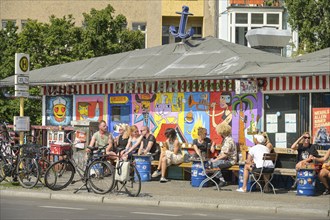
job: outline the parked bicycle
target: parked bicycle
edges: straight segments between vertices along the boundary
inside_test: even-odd
[[[13,182],[17,181],[25,188],[31,188],[35,186],[41,179],[40,177],[43,172],[44,168],[49,166],[49,162],[41,157],[42,148],[35,144],[11,145],[12,141],[10,137],[6,123],[1,124],[0,147],[0,183],[7,178],[5,177],[11,177]]]
[[[141,178],[139,173],[135,165],[135,160],[134,162],[133,158],[129,158],[126,162],[119,154],[117,164],[115,170],[116,168],[116,180],[114,186],[114,190],[112,191],[119,193],[123,192],[123,188],[127,194],[132,197],[136,197],[140,194],[141,188]],[[123,172],[127,172],[127,175],[123,173]],[[126,177],[122,177],[123,174]],[[129,163],[127,167],[127,164],[124,163]]]
[[[82,169],[78,165],[72,157],[73,152],[72,148],[63,151],[62,154],[63,159],[60,160],[52,164],[47,170],[45,174],[45,185],[52,190],[56,191],[66,188],[69,184],[73,184],[79,181],[83,181],[83,185],[74,191],[75,194],[85,186],[90,193],[90,187],[96,194],[103,194],[107,193],[112,190],[114,183],[114,169],[112,165],[107,162],[107,155],[101,155],[101,152],[105,149],[101,147],[99,148],[95,148],[87,147],[92,151],[88,156],[87,162]],[[74,180],[75,173],[79,173],[80,179]]]

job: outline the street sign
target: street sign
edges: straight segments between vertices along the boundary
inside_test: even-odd
[[[25,75],[15,75],[15,84],[29,84],[29,76]]]
[[[29,95],[29,92],[27,91],[15,91],[15,97],[26,97],[26,99]]]
[[[29,72],[30,63],[30,59],[29,54],[19,53],[15,53],[15,74],[28,74]]]
[[[14,116],[14,131],[30,131],[30,118],[25,116],[26,117],[22,116]]]
[[[29,89],[29,85],[19,84],[15,84],[15,91],[20,91],[24,92],[25,90],[27,92]]]

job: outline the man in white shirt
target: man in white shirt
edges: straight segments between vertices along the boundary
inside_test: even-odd
[[[255,135],[254,137],[257,143],[256,145],[250,148],[247,160],[245,164],[244,170],[244,174],[243,185],[241,188],[237,189],[238,192],[246,192],[247,190],[247,184],[249,176],[249,172],[253,170],[258,169],[260,170],[262,167],[267,168],[274,168],[274,163],[270,160],[263,161],[263,155],[266,153],[270,153],[270,152],[269,148],[264,145],[265,141],[265,138],[261,135]]]

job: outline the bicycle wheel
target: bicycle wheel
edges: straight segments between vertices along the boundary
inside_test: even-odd
[[[107,193],[112,190],[114,183],[114,168],[108,162],[102,161],[95,161],[91,163],[91,164],[88,168],[87,172],[88,180],[89,184],[94,192],[98,194],[103,194]]]
[[[17,164],[17,170],[16,168],[17,178],[21,186],[25,188],[33,188],[37,183],[39,179],[39,166],[35,160],[33,158],[23,157],[24,158],[20,158]]]
[[[141,190],[141,178],[139,173],[135,166],[136,165],[131,164],[130,169],[130,175],[129,180],[128,180],[122,184],[124,184],[125,191],[128,193],[129,196],[133,197],[137,197],[139,194]]]
[[[47,170],[50,166],[51,163],[47,160],[43,159],[39,159],[38,162],[40,170],[39,171],[40,175],[39,176],[39,180],[44,186],[45,184],[44,177]]]
[[[75,170],[74,167],[71,162],[69,162],[65,160],[61,160],[52,164],[47,170],[44,177],[44,181],[46,186],[50,189],[55,191],[64,189],[66,187],[71,183],[74,177]]]

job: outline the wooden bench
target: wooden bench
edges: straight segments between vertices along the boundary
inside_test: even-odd
[[[183,162],[183,163],[176,165],[170,165],[172,166],[176,166],[182,168],[191,168],[192,166],[192,162]],[[238,171],[239,171],[239,165],[237,164],[234,165],[228,168],[222,170]],[[160,162],[155,160],[151,162],[151,165],[154,166],[158,166],[159,163]]]

